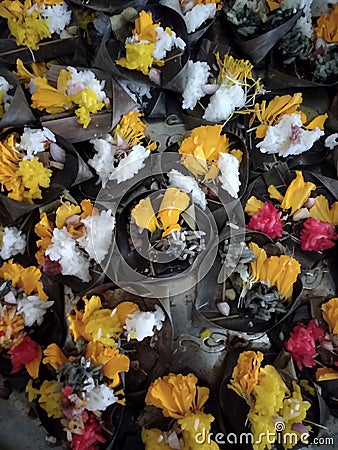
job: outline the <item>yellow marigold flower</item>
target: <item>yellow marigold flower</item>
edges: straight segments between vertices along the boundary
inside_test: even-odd
[[[211,424],[214,420],[214,417],[210,414],[206,414],[200,411],[195,412],[189,412],[182,418],[177,421],[182,431],[183,437],[183,445],[181,448],[189,450],[219,450],[218,445],[214,441],[207,439],[207,441],[201,445],[202,444],[198,441],[198,437],[203,435],[205,432],[208,437],[211,429]]]
[[[46,63],[42,62],[36,62],[29,64],[30,70],[25,67],[23,62],[21,59],[17,59],[16,62],[16,70],[15,75],[19,78],[20,82],[24,84],[27,87],[30,82],[30,80],[38,77],[42,77],[47,71],[47,67]]]
[[[229,142],[226,134],[222,134],[222,125],[214,125],[210,126],[201,126],[194,129],[189,137],[185,138],[181,144],[178,152],[183,155],[180,162],[192,173],[196,176],[202,175],[208,178],[213,165],[217,170],[213,172],[212,179],[218,175],[217,163],[220,153],[229,151]]]
[[[130,364],[130,360],[126,355],[120,354],[117,348],[108,348],[99,342],[89,342],[87,346],[85,357],[91,360],[94,365],[102,365],[102,369],[103,373],[108,379],[112,380],[110,386],[114,388],[120,384],[120,373],[129,371]]]
[[[316,373],[316,381],[326,381],[338,379],[338,370],[330,369],[332,368],[321,367],[323,368],[317,368]]]
[[[247,79],[253,79],[252,72],[253,65],[247,60],[237,59],[230,55],[226,54],[222,60],[220,57],[219,52],[215,54],[217,64],[219,68],[218,83],[221,84],[223,83],[232,85]]]
[[[40,221],[36,224],[34,229],[35,233],[40,239],[37,240],[36,243],[39,250],[35,254],[36,259],[38,264],[42,265],[44,261],[45,257],[44,258],[45,250],[50,246],[53,232],[53,227],[52,223],[48,218],[46,213],[42,213],[40,216]]]
[[[305,182],[301,171],[296,171],[296,178],[292,181],[287,189],[282,202],[281,207],[285,210],[291,209],[291,216],[299,209],[303,206],[310,196],[312,190],[316,189],[316,185],[311,182]]]
[[[10,261],[4,263],[0,268],[0,277],[5,280],[11,280],[13,287],[22,288],[27,296],[33,293],[33,292],[37,294],[42,301],[49,299],[43,290],[43,284],[39,281],[42,275],[41,271],[36,267],[32,266],[25,268],[18,264],[13,262],[13,260],[8,260]]]
[[[338,200],[330,207],[327,199],[324,195],[320,195],[316,197],[315,205],[310,208],[310,216],[319,220],[329,223],[334,226],[338,226]]]
[[[8,27],[11,33],[15,37],[17,46],[23,45],[34,50],[38,50],[40,41],[46,38],[50,38],[52,36],[48,26],[47,21],[41,18],[39,11],[32,8],[36,2],[29,0],[25,0],[24,4],[17,0],[3,0],[0,4],[0,16],[7,20]],[[51,4],[57,4],[61,2],[56,1]]]
[[[302,93],[296,93],[293,95],[276,96],[267,104],[266,100],[263,100],[261,104],[256,103],[254,107],[254,112],[249,123],[251,127],[255,120],[258,120],[261,124],[256,131],[256,136],[259,138],[264,138],[266,134],[268,127],[278,124],[284,115],[290,115],[296,113],[300,113],[303,124],[306,122],[306,115],[299,110],[302,100]]]
[[[57,369],[67,362],[68,360],[61,350],[57,344],[53,343],[52,342],[43,352],[44,358],[42,361],[43,364],[49,364],[55,369]]]
[[[138,41],[147,41],[151,43],[156,43],[156,29],[161,23],[153,23],[152,12],[141,11],[138,18],[135,21],[135,27],[133,31],[133,34],[138,36]]]
[[[271,287],[274,285],[281,294],[282,298],[290,301],[292,296],[293,285],[296,281],[301,269],[299,262],[295,259],[286,255],[267,257],[266,251],[262,249],[256,244],[250,241],[249,247],[254,253],[256,257],[256,260],[250,263],[250,272],[256,281],[260,281]]]
[[[322,304],[321,310],[322,310],[323,317],[327,324],[328,324],[330,333],[337,335],[338,335],[338,298],[336,297]]]
[[[315,34],[316,38],[322,38],[325,42],[330,43],[338,43],[338,5],[334,5],[333,9],[330,14],[323,13],[318,19],[316,27],[314,29]]]
[[[266,2],[268,6],[270,11],[274,11],[275,9],[279,8],[281,4],[282,4],[284,0],[266,0]]]
[[[16,306],[11,307],[7,306],[3,308],[2,313],[0,317],[0,349],[4,348],[8,349],[13,346],[13,344],[19,343],[24,333],[24,329],[25,325],[24,317],[18,314],[17,315]]]
[[[0,182],[3,192],[4,188],[8,191],[8,197],[12,198],[18,201],[24,201],[24,194],[21,182],[21,178],[18,173],[19,162],[21,158],[20,152],[15,147],[17,141],[18,135],[17,133],[11,133],[2,141],[0,141]]]
[[[195,375],[191,374],[184,376],[180,374],[176,375],[171,372],[169,375],[155,380],[151,385],[148,390],[145,401],[146,404],[160,408],[165,417],[171,417],[177,419],[183,418],[188,412],[202,411],[205,404],[209,396],[209,389],[205,387],[198,387],[197,384],[198,380]]]
[[[23,160],[19,162],[19,167],[17,173],[21,177],[21,181],[22,185],[25,189],[24,193],[24,197],[29,203],[33,204],[33,199],[42,199],[42,192],[40,187],[47,188],[50,186],[50,178],[52,174],[52,170],[47,168],[41,163],[37,157],[36,157],[31,160]]]
[[[99,212],[94,206],[91,201],[92,200],[87,199],[83,199],[80,204],[82,212],[81,213],[81,219],[83,219],[87,217],[99,214]]]
[[[39,402],[41,406],[47,413],[48,417],[52,417],[56,419],[62,417],[61,402],[61,388],[58,382],[54,380],[49,381],[45,380],[42,385],[40,389],[40,395]]]
[[[258,212],[264,205],[264,202],[263,202],[259,200],[254,196],[251,196],[248,200],[245,207],[245,213],[246,213],[250,216],[252,216]]]
[[[92,113],[96,113],[104,108],[104,103],[98,100],[96,93],[91,88],[87,87],[80,92],[76,94],[69,96],[72,102],[79,106],[79,108],[75,109],[75,113],[79,119],[78,123],[83,125],[83,128],[87,128],[91,120],[90,115]]]
[[[148,429],[143,428],[141,434],[141,439],[145,446],[145,450],[172,450],[172,448],[166,441],[164,436],[164,432],[156,428]]]
[[[144,115],[133,110],[128,113],[123,115],[119,123],[115,128],[113,132],[113,139],[117,141],[121,138],[126,145],[131,148],[136,145],[142,144],[142,141],[146,138],[145,131],[148,127],[141,119]],[[156,147],[156,142],[155,145],[151,145],[146,147],[153,151]]]
[[[117,65],[124,67],[130,70],[136,70],[141,71],[144,75],[148,75],[154,61],[154,59],[152,55],[155,49],[155,45],[151,43],[143,43],[133,42],[125,45],[126,52],[126,56],[115,61]]]
[[[262,361],[264,357],[261,352],[245,351],[240,354],[236,365],[233,371],[231,380],[230,381],[229,388],[234,390],[238,395],[245,398],[250,405],[251,402],[250,397],[252,392],[254,388],[257,384],[259,380],[259,373]]]
[[[116,314],[113,310],[107,309],[101,309],[92,313],[85,323],[84,332],[85,336],[90,336],[89,340],[95,342],[97,341],[109,347],[115,347],[115,339],[122,333],[123,329],[120,323]]]

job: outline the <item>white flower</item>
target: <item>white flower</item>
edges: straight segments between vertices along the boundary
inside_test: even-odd
[[[196,181],[193,177],[184,175],[178,171],[173,168],[168,174],[170,185],[179,189],[184,192],[191,194],[192,199],[196,204],[200,205],[203,210],[207,209],[206,208],[207,202],[205,194],[201,189]]]
[[[338,133],[334,133],[336,134],[332,134],[326,138],[324,146],[332,150],[337,146],[338,146]]]
[[[206,20],[214,18],[216,11],[216,3],[210,3],[208,4],[197,4],[189,11],[184,15],[188,33],[192,33],[202,25]]]
[[[18,147],[26,151],[26,155],[22,158],[25,160],[32,160],[35,156],[38,153],[46,151],[46,144],[48,148],[49,142],[56,142],[56,139],[54,133],[48,129],[44,127],[41,129],[34,129],[25,127],[20,139],[20,143],[17,144]]]
[[[115,148],[108,140],[109,136],[102,137],[104,138],[90,140],[90,143],[93,144],[96,153],[92,158],[88,160],[88,164],[93,167],[99,177],[99,178],[104,188],[111,174],[114,164]]]
[[[96,78],[95,74],[90,70],[77,71],[74,67],[68,66],[67,69],[71,74],[71,79],[67,83],[67,94],[70,95],[75,94],[80,92],[86,88],[91,88],[95,93],[99,101],[103,102],[107,98],[104,90],[105,84],[104,80],[100,81]]]
[[[167,53],[174,47],[176,47],[182,50],[184,49],[186,45],[184,41],[179,37],[178,38],[173,30],[170,34],[160,26],[155,28],[156,35],[155,49],[152,54],[153,59],[161,60],[164,59]]]
[[[90,411],[104,411],[108,406],[117,402],[119,398],[114,395],[114,390],[108,387],[108,386],[104,384],[95,386],[92,390],[87,393],[86,398],[87,402],[85,408]]]
[[[71,11],[65,2],[61,4],[49,6],[43,5],[40,11],[42,17],[47,21],[47,25],[51,33],[51,34],[56,33],[60,35],[61,33],[71,21]]]
[[[186,87],[182,95],[183,99],[182,105],[183,109],[193,109],[196,105],[197,101],[205,95],[205,94],[202,88],[208,81],[210,74],[210,68],[207,62],[199,62],[201,61],[194,62],[190,60],[188,62]]]
[[[19,230],[15,227],[5,227],[3,231],[0,231],[0,255],[1,259],[5,260],[9,258],[18,254],[23,254],[25,250],[26,246],[26,236]]]
[[[239,161],[236,157],[229,153],[221,152],[217,163],[219,169],[221,173],[218,177],[222,188],[228,192],[233,198],[238,198],[238,194],[240,187]]]
[[[17,306],[18,304],[17,310],[18,314],[24,315],[25,326],[31,327],[35,324],[40,325],[42,324],[44,316],[46,312],[54,303],[54,301],[42,301],[38,296],[34,295],[27,296],[23,294],[23,297],[17,301]]]
[[[5,112],[7,111],[13,98],[13,96],[9,95],[9,91],[13,88],[12,84],[11,86],[4,77],[0,76],[0,93],[2,93],[2,99],[0,94],[1,101],[3,105],[4,111]]]
[[[145,149],[142,145],[134,145],[128,155],[123,158],[119,163],[117,167],[113,169],[109,178],[111,180],[116,180],[118,184],[132,178],[136,174],[145,166],[144,162],[150,154],[150,150]]]
[[[234,111],[245,106],[246,100],[246,94],[242,87],[238,84],[235,84],[231,86],[224,85],[220,86],[216,92],[211,96],[209,103],[203,115],[203,119],[214,122],[218,122],[227,120]]]
[[[131,339],[135,339],[141,342],[144,338],[153,336],[154,332],[155,332],[154,327],[159,331],[162,327],[162,323],[165,319],[165,315],[161,307],[155,304],[155,311],[151,312],[147,311],[147,312],[139,310],[132,314],[129,314],[126,319],[125,328],[127,332],[127,337],[128,341]]]
[[[81,237],[77,240],[80,246],[84,248],[91,258],[95,260],[98,263],[102,262],[104,258],[107,254],[111,244],[113,231],[115,224],[115,217],[111,215],[111,210],[103,210],[100,214],[94,215],[81,220],[81,222],[85,224],[86,230],[85,235]]]
[[[279,123],[273,126],[269,126],[264,140],[257,145],[261,152],[271,154],[278,153],[279,156],[285,157],[291,155],[296,155],[301,154],[312,148],[313,144],[325,133],[317,127],[315,130],[303,130],[300,114],[292,114],[290,115],[284,115]]]
[[[56,228],[53,231],[52,242],[50,246],[46,249],[45,254],[47,256],[53,261],[58,261],[62,268],[62,275],[73,275],[85,282],[89,282],[91,278],[89,271],[89,260],[80,250],[76,245],[76,242],[72,236],[67,230],[65,226],[60,230]]]

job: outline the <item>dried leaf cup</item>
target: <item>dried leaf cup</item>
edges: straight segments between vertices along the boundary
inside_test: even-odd
[[[29,128],[25,129],[16,127],[7,130],[0,135],[1,146],[7,145],[7,153],[2,152],[3,157],[1,162],[2,190],[0,201],[3,206],[7,223],[12,223],[18,218],[42,205],[53,201],[74,182],[78,171],[78,158],[75,149],[62,136],[54,135],[49,130],[40,128]],[[40,136],[33,147],[31,141],[25,144],[28,150],[22,148],[18,153],[13,143],[24,135],[25,131],[30,135]],[[51,160],[51,169],[47,168],[47,166]],[[27,151],[27,158],[33,159],[23,159]]]
[[[159,279],[165,279],[171,284],[170,277],[175,284],[175,278],[197,269],[199,263],[207,254],[212,246],[214,233],[214,220],[190,199],[189,195],[176,188],[170,188],[160,191],[155,188],[155,191],[147,191],[133,196],[133,199],[126,202],[117,217],[116,238],[116,249],[121,255],[123,264],[137,276],[142,275],[151,284]],[[173,208],[173,216],[166,214]],[[148,224],[151,228],[147,228]]]
[[[118,64],[117,61],[128,66],[129,55],[127,62],[123,62],[126,54],[125,45],[125,40],[129,34],[129,28],[125,26],[118,30],[118,37],[105,36],[99,49],[97,55],[94,65],[120,78],[142,83],[176,92],[182,92],[184,87],[185,77],[185,73],[190,52],[189,45],[187,42],[187,35],[185,23],[183,19],[177,12],[170,8],[160,5],[148,5],[143,8],[137,8],[134,14],[134,18],[139,14],[151,14],[153,23],[160,23],[163,28],[168,27],[176,33],[177,38],[181,40],[179,45],[183,48],[175,47],[159,60],[158,66],[155,65],[156,60],[153,60],[154,64],[144,67],[143,71],[126,68]],[[129,60],[147,65],[146,64],[151,58],[136,55]]]
[[[278,2],[277,8],[271,8],[270,5],[274,2],[265,1],[261,3],[259,8],[255,11],[248,8],[244,2],[231,2],[227,1],[223,8],[227,25],[232,29],[235,36],[236,43],[243,54],[255,64],[260,62],[284,35],[291,29],[302,14],[301,10],[296,11],[292,8],[283,10],[282,3]],[[234,3],[238,3],[239,7],[238,10],[233,9]],[[243,24],[241,25],[243,19]]]
[[[297,380],[292,363],[286,355],[269,352],[261,352],[254,349],[245,351],[235,349],[227,353],[224,379],[221,384],[219,394],[224,422],[228,432],[233,438],[231,442],[246,450],[252,447],[252,443],[256,442],[254,448],[263,449],[267,443],[267,435],[271,446],[271,444],[278,441],[282,448],[297,448],[307,440],[311,441],[318,433],[322,424],[326,418],[327,409],[315,385]],[[297,405],[297,411],[290,415],[290,408],[285,407],[290,403]],[[260,436],[260,440],[257,440],[260,428],[265,430]],[[269,395],[273,391],[274,400],[269,401]],[[260,409],[261,404],[270,406]],[[259,380],[261,388],[256,384]],[[273,384],[275,389],[270,390]],[[253,366],[249,367],[251,361]],[[248,434],[252,440],[248,439]]]
[[[0,19],[0,62],[14,65],[18,57],[26,63],[38,61],[43,61],[49,58],[53,59],[58,57],[69,56],[74,54],[78,45],[78,28],[74,17],[66,2],[59,2],[55,1],[54,5],[50,4],[45,7],[43,14],[36,5],[40,6],[45,2],[30,2],[31,6],[35,8],[31,16],[28,12],[29,7],[19,0],[13,1],[4,0],[0,6],[0,10],[3,15]],[[62,24],[63,32],[60,28],[60,24],[54,23],[53,22],[50,29],[48,23],[53,14],[59,19],[64,16],[64,23]],[[11,29],[18,36],[16,37],[11,33]],[[10,18],[10,24],[4,17]],[[11,9],[11,3],[16,10]]]
[[[330,185],[330,180],[310,172],[302,171],[291,171],[281,164],[275,170],[271,170],[255,180],[249,187],[248,191],[243,199],[243,207],[246,214],[246,225],[248,229],[265,233],[272,239],[281,243],[286,246],[290,254],[294,254],[301,263],[304,268],[311,268],[334,248],[337,237],[336,230],[336,221],[335,212],[337,205],[334,184]]]
[[[201,319],[212,327],[216,326],[227,329],[249,333],[265,332],[273,328],[286,317],[301,303],[302,283],[299,276],[300,268],[299,264],[295,259],[281,254],[280,250],[267,236],[262,233],[239,230],[232,233],[227,230],[224,238],[219,243],[219,253],[213,265],[207,275],[198,285],[194,313]],[[270,270],[273,264],[283,264],[283,260],[290,263],[290,269],[281,269],[275,277]],[[256,269],[263,260],[265,261],[258,272]],[[268,270],[265,275],[260,274],[260,270]]]
[[[43,271],[56,280],[72,288],[74,292],[81,293],[104,282],[105,275],[104,270],[109,263],[115,220],[109,209],[102,208],[99,210],[92,205],[91,201],[86,199],[77,204],[62,200],[54,204],[48,209],[36,216],[27,234],[28,242],[28,250],[30,257],[35,259]]]
[[[28,373],[32,378],[37,378],[39,373],[39,366],[43,348],[55,341],[62,346],[65,339],[66,331],[64,316],[64,308],[63,287],[43,274],[38,268],[32,266],[25,268],[11,260],[1,266],[1,316],[0,320],[1,334],[1,341],[0,372],[17,388],[22,390],[24,381],[28,378]]]
[[[163,319],[161,329],[153,328],[153,336],[148,336],[141,340],[133,338],[128,340],[126,336],[127,331],[122,332],[119,338],[119,344],[121,351],[129,357],[130,361],[130,366],[129,371],[124,374],[124,386],[126,397],[135,400],[144,395],[149,385],[156,378],[163,375],[166,371],[171,357],[173,333],[171,318],[163,304],[159,299],[143,297],[133,294],[131,292],[118,288],[114,283],[108,283],[92,289],[86,293],[86,297],[97,296],[101,299],[103,309],[107,308],[113,311],[120,305],[126,302],[132,302],[144,313],[157,311],[161,311]],[[143,319],[146,320],[146,313]]]

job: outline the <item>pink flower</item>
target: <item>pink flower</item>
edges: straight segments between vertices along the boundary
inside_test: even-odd
[[[9,351],[9,353],[11,356],[12,369],[12,373],[16,373],[20,371],[25,365],[33,361],[39,356],[39,352],[40,346],[34,341],[27,336],[25,336],[19,344]]]
[[[325,331],[321,328],[317,326],[315,321],[313,318],[307,326],[302,324],[295,326],[288,340],[285,344],[287,351],[289,351],[292,357],[301,371],[303,366],[308,367],[313,367],[317,364],[314,358],[317,354],[316,349],[316,345],[325,339]]]
[[[265,202],[262,208],[255,214],[251,218],[247,226],[247,228],[255,231],[259,231],[264,233],[273,239],[282,236],[282,228],[283,224],[280,218],[281,214],[274,205],[269,202]]]
[[[300,234],[301,246],[302,250],[309,251],[321,251],[326,250],[332,248],[335,244],[333,240],[337,239],[338,235],[336,234],[334,228],[330,223],[324,222],[314,218],[308,218],[304,223]]]
[[[91,414],[88,421],[86,421],[83,434],[79,435],[74,433],[72,437],[71,448],[74,450],[98,450],[100,443],[105,443],[106,441],[102,434],[102,429],[96,418],[94,414]]]

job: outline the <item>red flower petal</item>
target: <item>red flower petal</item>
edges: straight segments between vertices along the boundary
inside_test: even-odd
[[[29,337],[25,336],[22,340],[21,343],[8,352],[11,355],[12,371],[11,373],[16,373],[20,371],[25,365],[25,364],[29,363],[35,359],[39,354],[39,345]]]
[[[323,251],[332,248],[335,244],[333,240],[337,239],[338,235],[336,234],[333,226],[329,223],[323,222],[317,219],[313,218],[309,218],[304,222],[302,230],[300,234],[301,246],[302,250],[309,251]]]
[[[74,450],[97,450],[100,443],[105,443],[106,441],[102,434],[102,429],[96,418],[94,414],[91,414],[88,421],[85,424],[84,433],[81,435],[74,434],[72,438],[71,447]]]
[[[272,239],[282,236],[282,230],[283,224],[280,218],[281,214],[273,204],[269,202],[265,202],[262,208],[255,214],[251,218],[246,228],[256,231],[260,231],[268,235]]]

